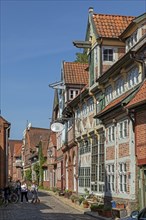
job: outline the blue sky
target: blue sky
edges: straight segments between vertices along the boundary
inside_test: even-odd
[[[88,8],[93,6],[95,13],[116,14],[138,16],[146,11],[146,5],[145,0],[127,0],[123,1],[117,0],[72,0],[74,1],[66,0],[67,1],[59,0],[48,0],[44,1],[32,0],[15,1],[11,0],[1,0],[1,16],[0,21],[1,28],[0,37],[1,41],[0,50],[1,54],[0,65],[1,80],[0,85],[0,101],[1,115],[11,123],[11,139],[22,139],[24,130],[28,121],[35,127],[49,128],[50,124],[49,118],[52,116],[52,110],[54,90],[48,87],[49,84],[60,80],[61,68],[61,64],[63,60],[71,62],[75,60],[77,52],[81,52],[80,49],[75,48],[72,43],[73,40],[84,40],[85,38],[88,15]]]

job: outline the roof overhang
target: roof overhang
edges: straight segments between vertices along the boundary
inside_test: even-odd
[[[54,82],[56,83],[49,84],[49,88],[50,87],[54,89],[65,89],[65,86],[63,81],[58,81],[60,82]]]
[[[73,41],[73,45],[78,48],[85,48],[90,49],[91,47],[92,46],[90,41]]]

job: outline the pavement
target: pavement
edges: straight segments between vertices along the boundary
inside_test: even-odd
[[[53,196],[65,204],[79,211],[84,214],[94,217],[100,220],[110,220],[113,218],[108,218],[100,216],[99,216],[98,212],[93,212],[89,209],[91,208],[85,208],[81,205],[74,203],[69,199],[64,197],[65,196],[59,196],[58,193],[52,192],[54,191],[38,190],[44,192],[52,196]]]

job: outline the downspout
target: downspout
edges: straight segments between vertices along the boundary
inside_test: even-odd
[[[8,133],[11,126],[9,125],[7,129],[6,127],[6,170],[5,175],[6,173],[5,179],[6,177],[5,181],[6,179],[6,186],[8,183]]]
[[[102,64],[103,64],[102,59],[102,44],[103,40],[101,39],[100,38],[99,49],[99,55],[98,59],[99,57],[98,61],[99,59],[98,64],[98,76],[101,76],[102,74],[102,67],[103,69]]]

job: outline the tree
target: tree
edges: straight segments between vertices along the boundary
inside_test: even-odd
[[[85,53],[76,53],[76,58],[75,62],[84,63],[88,63],[88,58],[87,53],[83,52]]]

